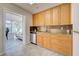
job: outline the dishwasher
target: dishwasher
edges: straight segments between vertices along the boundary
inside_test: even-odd
[[[36,32],[31,32],[30,35],[30,39],[31,43],[36,45]]]

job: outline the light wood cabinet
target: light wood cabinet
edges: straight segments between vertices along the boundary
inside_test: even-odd
[[[56,7],[52,9],[52,25],[60,25],[60,7]]]
[[[51,21],[50,22],[51,19],[50,15],[51,17],[50,10],[51,9],[44,11],[33,15],[33,25],[36,26],[40,26],[51,25],[51,22],[50,24]]]
[[[51,25],[51,13],[49,12],[51,12],[49,8],[48,10],[44,11],[45,21],[45,25]]]
[[[64,55],[69,55],[67,56],[72,55],[72,36],[70,35],[65,35],[61,34],[53,35],[49,33],[39,33],[41,32],[37,33],[38,34],[40,35],[37,35],[37,45],[38,45],[51,50],[51,51],[55,51]]]
[[[40,19],[41,17],[40,21],[41,19],[41,26],[45,26],[45,19],[44,12],[41,12],[40,16],[41,14]]]
[[[72,36],[68,35],[60,35],[59,38],[60,36],[59,41],[60,43],[61,41],[61,47],[63,47],[59,50],[63,53],[65,54],[63,55],[72,55],[72,44],[73,46],[72,41]],[[63,38],[63,39],[62,40],[62,38]],[[63,49],[63,50],[62,51],[62,49]]]
[[[37,18],[38,20],[37,14],[34,14],[33,17],[33,26],[37,26]]]
[[[72,37],[69,35],[59,35],[55,36],[52,36],[51,39],[51,50],[54,50],[62,54],[67,55],[72,55]]]
[[[37,45],[42,46],[43,46],[43,37],[39,35],[37,35]]]
[[[37,17],[37,26],[40,26],[41,24],[40,16],[41,18],[41,16],[39,12],[37,15],[38,19]]]
[[[71,9],[70,4],[63,4],[59,7],[61,7],[61,18],[60,22],[61,20],[61,25],[67,25],[71,24],[71,14],[70,16],[71,12]]]
[[[71,5],[67,3],[65,4],[63,4],[50,9],[43,11],[33,15],[33,25],[37,26],[41,26],[54,25],[67,25],[71,24]]]
[[[43,45],[45,48],[50,49],[51,47],[49,34],[44,34],[44,35],[43,39],[44,37]],[[45,38],[45,36],[46,36],[46,37]]]
[[[38,25],[40,26],[44,26],[44,19],[45,21],[44,17],[44,13],[42,12],[40,13],[38,13],[38,21],[39,19]]]
[[[44,26],[45,24],[45,20],[44,22],[45,17],[44,16],[44,12],[42,12],[40,13],[34,14],[33,17],[33,26]]]

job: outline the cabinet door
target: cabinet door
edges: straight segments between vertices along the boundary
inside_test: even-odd
[[[51,46],[50,41],[50,40],[49,36],[45,37],[44,38],[44,42],[43,43],[45,48],[51,49],[50,48],[50,44]]]
[[[60,35],[59,38],[60,36],[59,40],[61,43],[61,48],[63,49],[59,50],[64,53],[66,55],[72,55],[72,44],[73,46],[72,41],[72,36],[68,35]],[[63,38],[63,39],[62,40],[62,38]]]
[[[71,15],[70,11],[71,13],[70,8],[70,4],[65,4],[61,5],[61,25],[67,25],[71,24],[71,16],[70,13]]]
[[[44,26],[44,13],[42,12],[38,13],[33,15],[33,25],[36,26]]]
[[[59,25],[60,23],[60,7],[59,6],[52,9],[52,15],[53,13],[52,18],[52,24],[55,25]]]
[[[45,21],[45,25],[51,25],[51,20],[50,22],[51,18],[50,9],[45,11],[44,10]]]
[[[58,52],[65,55],[72,55],[72,40],[71,36],[67,35],[69,36],[64,35],[60,35],[56,36],[58,35],[54,36],[52,34],[51,38],[50,42],[51,40],[51,50]]]
[[[44,22],[45,18],[44,17],[44,13],[42,12],[40,12],[38,16],[38,21],[39,19],[38,25],[40,26],[44,26]]]
[[[50,40],[51,44],[51,50],[57,51],[57,46],[58,40],[57,42],[57,37],[56,37],[53,35],[52,34],[50,39],[52,40]]]
[[[34,14],[33,17],[33,21],[32,19],[33,25],[33,26],[37,26],[37,14]]]
[[[37,45],[39,46],[43,46],[43,37],[39,35],[37,35]]]
[[[35,14],[37,15],[36,25],[39,26],[40,26],[41,23],[40,18],[40,13]]]

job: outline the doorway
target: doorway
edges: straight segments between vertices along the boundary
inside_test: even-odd
[[[10,49],[15,48],[15,47],[23,44],[24,40],[24,35],[26,35],[22,32],[24,31],[23,27],[23,23],[25,23],[22,21],[26,19],[22,18],[25,16],[9,11],[6,11],[5,14],[5,51],[9,50]],[[7,34],[7,35],[6,36],[6,34]]]

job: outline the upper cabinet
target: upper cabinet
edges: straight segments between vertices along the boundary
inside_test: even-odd
[[[68,3],[64,4],[63,4],[52,8],[38,13],[33,15],[33,25],[36,26],[42,26],[55,25],[67,25],[71,24],[71,5]]]
[[[44,26],[44,15],[41,11],[41,13],[38,13],[38,19],[36,19],[40,22],[38,22],[38,26]]]
[[[33,17],[33,26],[44,26],[44,13],[42,12],[40,13],[34,14]]]
[[[40,22],[41,23],[38,25],[43,26],[45,25],[45,19],[44,12],[41,12],[39,16]]]
[[[71,9],[70,4],[63,4],[59,7],[61,7],[61,18],[60,22],[61,20],[61,25],[67,25],[71,24],[71,14],[70,16],[71,12]]]
[[[39,15],[35,14],[33,16],[33,21],[32,19],[33,23],[33,26],[37,26],[37,21],[38,17],[37,16]]]
[[[60,23],[60,7],[57,7],[53,8],[51,13],[52,13],[51,17],[52,16],[51,20],[52,18],[52,23],[50,24],[55,25],[59,25]]]
[[[45,11],[44,11],[45,23],[45,25],[50,25],[51,24],[50,20],[51,22],[51,18],[50,9],[49,9]]]

